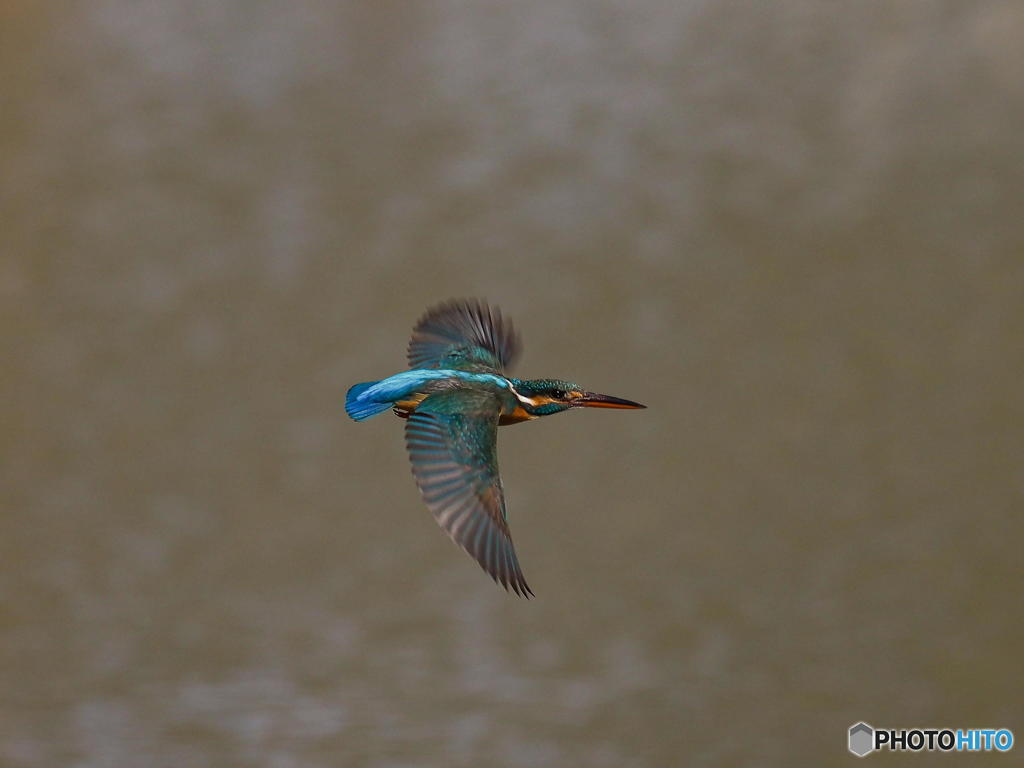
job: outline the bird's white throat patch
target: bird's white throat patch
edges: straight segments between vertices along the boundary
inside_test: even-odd
[[[510,390],[521,403],[528,404],[532,406],[536,406],[541,404],[534,398],[531,398],[523,395],[519,392],[516,389],[511,383],[507,383]]]

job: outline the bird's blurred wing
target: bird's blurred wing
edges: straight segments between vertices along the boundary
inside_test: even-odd
[[[425,502],[439,524],[455,542],[468,552],[495,581],[523,596],[533,594],[524,580],[510,535],[496,456],[496,440],[500,404],[495,394],[462,389],[437,393],[427,397],[409,417],[405,427],[407,445],[415,478]]]
[[[501,374],[512,365],[520,350],[518,337],[510,322],[504,319],[498,310],[476,300],[453,300],[432,308],[416,323],[408,350],[409,368],[441,368]]]

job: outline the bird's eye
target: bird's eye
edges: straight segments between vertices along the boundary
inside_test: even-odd
[[[557,399],[562,400],[566,398],[566,392],[563,390],[557,389],[552,391],[552,396]]]

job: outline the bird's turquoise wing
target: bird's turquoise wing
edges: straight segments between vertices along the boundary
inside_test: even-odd
[[[406,425],[406,441],[414,476],[424,499],[439,524],[455,542],[468,552],[495,581],[523,596],[533,595],[521,571],[510,535],[496,454],[496,439],[500,406],[496,394],[463,389],[432,394],[409,416]]]
[[[440,368],[502,374],[513,363],[519,352],[520,347],[517,335],[510,322],[504,319],[498,310],[476,300],[457,300],[444,303],[429,310],[415,326],[408,350],[409,368]]]

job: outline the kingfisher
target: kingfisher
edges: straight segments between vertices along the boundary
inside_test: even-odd
[[[359,422],[389,409],[405,421],[405,441],[418,489],[440,527],[500,585],[527,599],[534,594],[524,579],[511,537],[496,450],[498,426],[520,423],[579,407],[638,409],[647,407],[631,400],[589,392],[572,382],[555,379],[517,379],[506,374],[522,350],[517,332],[500,311],[479,300],[451,300],[429,309],[415,325],[408,347],[408,370],[378,381],[355,384],[347,392],[345,407],[349,417]]]

